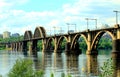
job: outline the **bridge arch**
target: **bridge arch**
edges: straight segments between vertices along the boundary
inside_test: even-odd
[[[67,42],[69,42],[68,38],[65,36],[61,36],[58,40],[57,46],[57,50],[59,50],[59,48],[62,43],[62,42],[64,38]]]
[[[39,37],[44,38],[46,37],[46,32],[44,28],[45,27],[43,27],[39,26],[41,27],[36,27],[35,31],[34,32],[34,36],[32,37],[37,38],[41,38]]]
[[[28,40],[32,39],[32,32],[30,31],[25,31],[24,36],[24,40]]]
[[[47,49],[51,50],[51,48],[49,48],[51,44],[52,40],[54,43],[54,49],[55,47],[55,42],[54,38],[50,38],[47,40],[46,49],[49,50]]]
[[[70,49],[73,49],[76,41],[78,40],[80,36],[83,37],[87,45],[87,39],[85,35],[83,34],[76,34],[74,37],[72,42],[71,45]]]
[[[99,41],[103,35],[105,33],[109,34],[111,36],[112,40],[115,40],[115,37],[113,33],[109,31],[105,30],[103,31],[101,31],[97,33],[93,40],[91,47],[92,51],[95,50],[96,50],[97,46]]]

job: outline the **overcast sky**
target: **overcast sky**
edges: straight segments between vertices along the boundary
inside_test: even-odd
[[[117,10],[120,11],[120,0],[0,0],[0,31],[1,35],[4,31],[8,31],[12,33],[16,33],[25,34],[23,33],[27,30],[31,30],[34,34],[34,31],[37,26],[41,26],[45,27],[47,33],[50,34],[49,32],[53,33],[54,31],[54,26],[58,28],[55,29],[56,34],[57,33],[62,29],[63,31],[61,32],[65,32],[68,30],[68,26],[66,23],[72,24],[76,24],[77,31],[81,31],[87,29],[86,22],[88,22],[84,19],[87,18],[97,19],[98,23],[97,23],[99,28],[100,27],[105,24],[112,26],[115,24],[115,12],[113,12],[113,10]],[[94,20],[90,20],[89,23],[88,28],[93,29],[95,29],[95,22]],[[69,25],[69,30],[74,30],[75,28],[75,26],[73,25]],[[120,19],[120,14],[119,12],[118,17]],[[120,24],[120,20],[119,21]]]

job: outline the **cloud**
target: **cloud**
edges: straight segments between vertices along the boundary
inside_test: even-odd
[[[28,0],[0,0],[0,10],[1,8],[0,12],[3,11],[10,10],[19,5],[22,5],[28,2]]]
[[[63,27],[64,30],[67,30],[67,26],[66,23],[73,23],[77,24],[77,29],[80,30],[86,29],[86,22],[85,18],[97,18],[98,20],[98,25],[101,25],[103,23],[113,25],[115,21],[115,17],[114,19],[115,13],[114,15],[113,11],[115,7],[115,10],[119,10],[120,4],[119,6],[120,0],[115,0],[117,1],[111,0],[92,0],[76,0],[72,3],[67,3],[60,6],[62,7],[55,10],[47,11],[49,10],[43,11],[29,11],[29,12],[23,9],[19,10],[14,8],[15,7],[25,5],[30,0],[0,0],[0,27],[4,28],[0,31],[2,32],[6,30],[12,31],[12,33],[14,32],[18,32],[18,30],[21,34],[25,33],[23,32],[28,29],[33,31],[34,32],[35,27],[41,25],[47,29],[52,28],[53,30],[53,26],[57,26],[58,28]],[[90,25],[89,24],[90,28],[94,28],[94,26]],[[94,21],[89,21],[93,23],[94,25]]]

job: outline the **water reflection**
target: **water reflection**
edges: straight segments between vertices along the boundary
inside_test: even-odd
[[[34,68],[37,70],[43,70],[45,73],[44,77],[50,77],[50,75],[52,72],[56,75],[53,77],[61,77],[61,73],[70,74],[73,76],[71,77],[98,77],[99,73],[99,67],[103,66],[103,62],[107,61],[105,60],[111,57],[107,54],[91,55],[82,54],[78,55],[68,54],[70,55],[63,53],[51,53],[43,52],[39,52],[38,51],[37,56],[30,55],[26,55],[26,53],[24,53],[25,56],[23,57],[28,57],[33,59],[34,63]],[[1,58],[0,59],[1,64],[0,65],[0,70],[3,71],[4,71],[4,69],[8,71],[8,69],[12,67],[14,63],[18,56],[19,55],[20,57],[24,55],[23,54],[18,52],[11,52],[7,53],[8,52],[4,53],[0,53]],[[114,60],[114,64],[116,67],[114,70],[114,76],[112,77],[120,77],[120,61],[119,56],[118,56],[113,59]]]
[[[118,55],[116,55],[112,56],[113,60],[113,64],[115,68],[114,69],[113,77],[120,77],[120,56],[119,58],[120,54]]]
[[[97,55],[87,55],[87,64],[86,62],[87,66],[86,71],[88,76],[98,76],[99,71],[98,70],[98,64]]]
[[[69,54],[71,55],[66,55],[66,61],[67,73],[72,75],[76,77],[78,76],[79,77],[80,75],[79,69],[78,66],[79,62],[78,64],[78,59],[79,55],[75,55]]]
[[[35,63],[35,69],[41,69],[45,72],[45,76],[43,77],[49,77],[52,71],[54,73],[55,77],[61,77],[61,73],[70,74],[73,76],[71,77],[82,77],[80,76],[87,77],[91,77],[98,76],[99,72],[99,67],[97,55],[86,55],[80,56],[82,55],[68,54],[70,55],[63,53],[50,53],[44,52],[46,53],[40,52],[39,53],[35,60],[34,59]],[[83,59],[81,58],[86,58],[81,61],[80,59]]]
[[[56,71],[59,69],[59,70],[63,69],[63,64],[62,53],[54,53],[53,56],[53,66]]]

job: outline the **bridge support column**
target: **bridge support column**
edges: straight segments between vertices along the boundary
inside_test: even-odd
[[[43,43],[42,46],[42,51],[43,53],[46,49],[47,51],[46,46],[46,39],[43,39],[42,42]]]
[[[17,47],[18,47],[17,51],[20,51],[20,43],[18,41]]]
[[[15,51],[15,43],[12,43],[12,51]]]
[[[91,41],[88,41],[87,44],[87,49],[86,54],[89,54],[87,55],[91,54]]]
[[[113,40],[113,48],[112,52],[113,54],[117,54],[118,55],[119,54],[120,56],[120,39],[115,39],[117,40]]]
[[[6,44],[6,49],[12,48],[11,47],[11,45],[10,44]]]
[[[32,46],[33,48],[33,46],[31,41],[29,45],[29,49],[28,52],[29,50],[29,55],[31,55],[33,51]]]
[[[78,42],[76,41],[73,47],[73,49],[69,49],[73,51],[70,51],[70,53],[75,54],[81,54],[82,52],[80,48],[79,49],[80,46]]]
[[[18,51],[18,45],[19,44],[15,43],[15,51]]]
[[[31,51],[33,55],[37,55],[37,40],[33,40],[32,45],[31,49],[32,47],[32,50]]]
[[[67,42],[65,45],[65,51],[70,51],[70,42]]]
[[[112,46],[113,44],[112,49],[113,47],[112,54],[113,64],[114,68],[113,77],[119,77],[120,75],[120,33],[119,24],[117,24],[116,23],[115,28],[119,28],[117,30],[117,34],[116,38],[118,39],[114,39],[112,42]]]
[[[120,77],[120,60],[119,56],[112,56],[113,64],[114,68],[113,72],[113,76],[111,77]]]
[[[96,36],[92,34],[94,33],[91,33],[88,29],[88,33],[87,44],[87,50],[86,54],[89,55],[97,55],[98,54],[97,50],[92,48],[92,45],[93,37]]]
[[[56,54],[57,50],[57,44],[58,38],[55,38],[54,46],[55,44],[54,51]]]
[[[27,41],[23,41],[23,48],[22,48],[24,55],[27,55]]]
[[[91,50],[91,43],[92,45],[91,40],[91,34],[88,29],[89,34],[88,32],[88,36],[87,41],[88,39],[87,45],[87,49],[86,54],[90,55],[91,53],[92,55]]]
[[[20,51],[23,51],[23,42],[21,42],[20,45]]]
[[[19,43],[17,41],[16,46],[16,51],[19,51]]]

